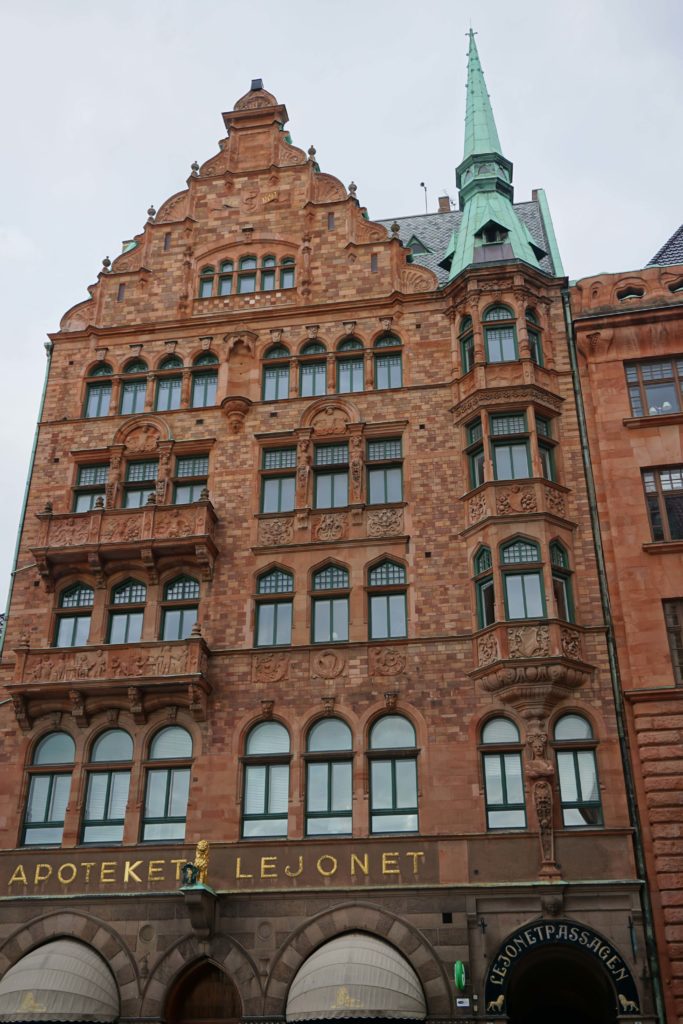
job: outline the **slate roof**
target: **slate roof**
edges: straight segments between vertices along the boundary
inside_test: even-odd
[[[663,266],[677,264],[683,264],[683,225],[681,225],[653,257],[649,262],[647,266]]]
[[[395,219],[399,226],[399,237],[405,246],[414,235],[431,251],[413,255],[413,262],[431,270],[436,274],[440,287],[448,282],[448,271],[438,266],[439,261],[443,259],[453,231],[458,229],[462,216],[461,210],[447,213],[436,213],[394,218],[379,221],[391,234],[391,226]],[[514,204],[514,209],[522,223],[527,227],[535,242],[549,254],[539,261],[541,269],[552,276],[555,272],[550,254],[550,244],[547,237],[539,203],[535,201]],[[683,252],[683,234],[681,244]]]

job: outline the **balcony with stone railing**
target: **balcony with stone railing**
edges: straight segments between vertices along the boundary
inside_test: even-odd
[[[37,717],[50,713],[70,714],[79,726],[86,726],[93,715],[103,711],[128,711],[137,723],[143,723],[151,712],[160,708],[186,708],[198,722],[206,718],[208,696],[211,689],[208,679],[208,648],[196,626],[192,636],[186,640],[167,642],[144,642],[133,645],[97,645],[78,648],[49,648],[31,649],[26,643],[15,649],[16,661],[13,679],[7,686],[19,725],[25,730],[29,730]]]
[[[323,510],[299,509],[292,513],[273,515],[263,515],[258,516],[257,547],[262,548],[279,547],[311,543],[371,540],[389,538],[400,540],[405,538],[404,509],[402,505],[394,505]]]
[[[209,498],[181,506],[148,504],[138,509],[107,509],[99,506],[86,513],[54,514],[49,506],[37,516],[40,521],[39,541],[31,549],[39,571],[50,591],[56,579],[64,570],[83,565],[103,584],[107,572],[115,569],[117,563],[136,561],[144,564],[152,580],[163,559],[175,558],[194,565],[203,579],[211,579],[217,551],[215,536],[217,518]]]

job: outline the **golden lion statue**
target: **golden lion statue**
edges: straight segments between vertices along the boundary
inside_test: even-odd
[[[209,852],[210,846],[208,840],[200,840],[196,846],[195,857],[193,862],[198,871],[197,884],[207,884],[209,860]]]

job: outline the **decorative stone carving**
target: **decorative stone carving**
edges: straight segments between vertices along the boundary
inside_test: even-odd
[[[430,291],[437,287],[438,283],[436,277],[433,272],[427,269],[414,265],[409,268],[404,268],[401,272],[399,278],[399,291],[409,294]]]
[[[192,535],[194,531],[194,510],[175,508],[173,509],[164,509],[162,514],[157,514],[155,522],[155,534],[160,537],[176,537]]]
[[[281,545],[293,542],[293,520],[290,518],[279,518],[259,521],[258,537],[259,543],[263,545]]]
[[[330,716],[334,714],[336,698],[334,695],[324,695],[320,697],[323,704],[325,716],[326,715]]]
[[[286,676],[288,668],[288,661],[285,655],[280,652],[271,652],[257,656],[254,661],[254,679],[259,682],[270,683],[278,682]]]
[[[66,332],[82,331],[86,329],[88,325],[94,322],[95,316],[95,303],[90,299],[75,306],[64,315],[60,323],[60,329]]]
[[[403,510],[398,508],[386,509],[369,511],[367,515],[367,533],[369,537],[380,537],[396,535],[400,535],[403,531]]]
[[[551,488],[545,488],[545,496],[546,506],[549,512],[562,516],[566,515],[566,505],[564,493]]]
[[[26,705],[26,701],[24,697],[14,693],[11,698],[17,722],[22,730],[23,731],[29,731],[31,728],[31,723],[27,713]]]
[[[331,650],[323,650],[314,654],[311,663],[311,675],[325,679],[330,679],[338,677],[342,672],[345,666],[345,659],[335,651]]]
[[[137,511],[128,515],[105,518],[102,524],[100,535],[100,541],[122,542],[139,540],[142,528],[142,515]]]
[[[81,727],[87,726],[88,722],[83,694],[79,691],[75,689],[71,689],[68,694],[71,708],[71,713],[77,724]]]
[[[63,519],[52,519],[49,532],[50,545],[58,547],[63,546],[74,546],[86,543],[88,539],[90,525],[89,518],[80,516]]]
[[[334,406],[329,406],[320,410],[313,418],[311,424],[316,433],[322,435],[343,434],[349,421],[349,417],[344,410]]]
[[[388,711],[393,711],[396,709],[398,702],[398,691],[387,691],[384,693],[385,705]]]
[[[478,652],[478,661],[479,665],[488,665],[499,658],[498,642],[495,633],[491,632],[478,638],[477,648]]]
[[[469,502],[468,509],[469,519],[472,524],[478,522],[488,514],[488,504],[485,492],[480,492],[472,497]]]
[[[559,877],[559,871],[555,862],[554,851],[554,838],[552,822],[553,814],[553,802],[552,787],[547,779],[538,779],[533,786],[533,797],[539,828],[539,834],[541,849],[542,865],[540,874],[544,877]]]
[[[144,711],[142,703],[142,694],[140,689],[134,686],[130,686],[127,691],[128,703],[130,712],[133,716],[135,721],[139,724],[144,722]]]
[[[187,215],[189,192],[188,190],[183,190],[166,200],[162,205],[156,216],[155,221],[158,224],[182,219]]]
[[[527,404],[537,403],[559,412],[562,408],[563,400],[550,392],[536,385],[529,385],[524,384],[499,389],[495,388],[478,390],[456,405],[454,409],[454,419],[457,424],[477,410],[499,405],[508,405],[512,403]]]
[[[523,487],[519,485],[514,485],[505,490],[496,492],[496,508],[497,514],[502,515],[514,513],[528,513],[537,511],[537,502],[533,487]]]
[[[313,179],[313,201],[320,203],[346,199],[346,190],[343,184],[336,178],[331,175],[324,173],[317,173]]]
[[[581,649],[580,636],[578,632],[562,627],[560,636],[561,638],[561,647],[564,654],[569,658],[577,660],[581,659]]]
[[[315,539],[321,541],[335,541],[346,537],[348,530],[347,514],[343,513],[328,513],[313,519],[313,534]]]
[[[371,674],[386,676],[393,676],[401,674],[405,671],[406,663],[406,656],[404,652],[401,648],[389,647],[376,647],[370,649],[369,653],[370,669]]]
[[[264,719],[272,719],[273,715],[274,705],[274,700],[270,699],[262,699],[260,703],[261,703],[261,714]]]
[[[125,439],[126,447],[131,451],[150,451],[154,450],[159,439],[159,431],[153,424],[147,423],[134,428],[127,434]]]
[[[540,626],[518,626],[508,628],[508,646],[510,658],[526,658],[545,657],[549,655],[550,647],[550,636],[548,626],[542,625]]]
[[[229,428],[231,433],[236,434],[241,432],[247,414],[252,403],[248,399],[240,397],[233,397],[225,400],[221,405],[222,410],[227,419]]]

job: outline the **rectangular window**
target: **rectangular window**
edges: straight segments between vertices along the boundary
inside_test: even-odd
[[[275,837],[287,837],[289,791],[289,764],[250,764],[245,767],[244,778],[244,801],[242,834],[244,838]]]
[[[640,363],[625,363],[625,372],[633,417],[665,415],[681,411],[681,392],[683,388],[683,359],[656,360]]]
[[[293,447],[285,448],[265,449],[263,453],[263,470],[269,470],[292,469],[296,468],[296,449]]]
[[[555,468],[553,447],[539,442],[539,455],[541,464],[542,474],[545,479],[555,481]]]
[[[90,511],[95,505],[98,498],[102,498],[103,504],[106,496],[105,488],[108,478],[109,464],[97,464],[99,465],[80,466],[78,469],[77,486],[75,491],[73,508],[74,512],[83,512]]]
[[[597,769],[594,750],[565,750],[556,752],[563,821],[564,827],[594,827],[602,825],[602,813],[599,792]]]
[[[677,685],[683,685],[683,599],[663,600],[664,613],[674,678]]]
[[[369,465],[367,470],[368,486],[368,504],[383,504],[403,501],[402,486],[402,449],[401,438],[382,441],[369,441],[367,448],[367,462],[382,465]]]
[[[295,474],[281,474],[263,475],[261,482],[261,513],[269,513],[288,512],[293,510],[295,506]],[[291,469],[296,469],[296,447],[288,448],[265,449],[262,458],[262,467],[264,471]]]
[[[181,403],[182,377],[167,377],[158,379],[157,385],[156,400],[155,406],[157,411],[172,411],[180,408]]]
[[[526,819],[521,755],[517,752],[484,753],[483,760],[486,802],[487,824],[488,829],[526,828]]]
[[[280,366],[278,367],[268,367],[264,368],[263,382],[263,401],[269,401],[281,400],[289,398],[289,366]]]
[[[570,582],[568,577],[559,573],[553,573],[553,589],[557,614],[558,618],[568,621],[573,621],[574,617]]]
[[[473,335],[470,335],[461,341],[461,349],[462,369],[463,375],[469,372],[472,368],[474,364],[474,339]]]
[[[308,762],[307,767],[306,835],[350,835],[352,830],[352,763],[349,761],[333,762]]]
[[[517,360],[518,359],[515,329],[511,326],[506,327],[486,328],[485,332],[488,362],[492,363]]]
[[[292,614],[292,601],[279,601],[277,602],[258,602],[257,610],[256,646],[260,647],[267,646],[282,646],[291,644]]]
[[[179,608],[168,607],[163,611],[162,622],[162,639],[167,641],[188,639],[197,620],[197,606],[186,606]]]
[[[87,387],[85,415],[86,418],[93,418],[105,416],[109,415],[109,410],[112,388],[111,383],[104,384],[89,384]]]
[[[124,381],[121,390],[120,414],[137,414],[144,411],[147,384],[146,380],[136,380],[134,381]]]
[[[495,623],[495,596],[493,579],[489,577],[476,583],[477,589],[478,617],[480,629],[486,627]]]
[[[362,358],[360,359],[339,359],[337,362],[337,391],[340,393],[355,393],[364,391],[364,362]]]
[[[531,469],[529,455],[528,442],[510,443],[501,443],[497,442],[492,445],[495,478],[501,480],[527,478],[531,476]]]
[[[135,508],[145,506],[151,494],[156,493],[156,481],[158,473],[158,460],[147,460],[128,463],[126,469],[126,482],[124,486],[124,507]]]
[[[314,457],[314,464],[316,468],[315,483],[315,508],[330,508],[345,507],[348,503],[348,445],[344,444],[316,445]],[[319,467],[331,467],[333,466],[341,467],[337,469],[319,469]]]
[[[545,614],[541,575],[535,571],[528,573],[504,573],[504,579],[507,614],[508,620],[542,618]]]
[[[683,539],[683,465],[665,469],[644,471],[642,475],[653,540],[657,542],[662,541],[671,541]]]
[[[27,846],[36,845],[45,846],[61,844],[63,832],[65,814],[69,796],[72,773],[63,774],[37,774],[32,776],[30,780],[24,827],[23,845]]]
[[[533,362],[540,366],[543,366],[543,355],[540,334],[537,332],[532,330],[528,330],[528,336],[530,355]]]
[[[137,643],[141,640],[143,617],[143,610],[138,611],[116,612],[110,613],[108,642],[112,644]]]
[[[400,388],[402,385],[402,356],[399,354],[393,355],[375,356],[375,389],[380,390],[392,388]]]
[[[54,646],[60,648],[85,646],[88,641],[91,618],[90,613],[78,615],[63,615],[58,618],[56,636]]]
[[[406,593],[397,594],[371,594],[370,599],[370,639],[383,639],[407,637]]]
[[[148,769],[144,810],[143,841],[183,840],[185,836],[187,805],[189,795],[190,775],[190,768],[158,769]]]
[[[318,362],[314,363],[303,363],[300,367],[300,393],[301,397],[309,397],[325,395],[327,390],[327,366],[325,362]]]
[[[371,833],[402,832],[414,832],[418,830],[417,778],[417,763],[414,758],[378,760],[373,759],[370,764],[371,812]]]
[[[200,500],[202,491],[206,488],[208,475],[209,461],[208,455],[201,455],[197,456],[178,457],[176,461],[176,469],[174,487],[174,504],[185,504]]]
[[[191,404],[192,408],[202,408],[216,405],[216,398],[218,377],[216,373],[212,372],[210,373],[197,373],[193,374],[192,383],[192,391]]]
[[[490,431],[491,435],[506,435],[526,433],[526,418],[524,413],[512,413],[505,415],[494,415],[490,417]]]
[[[336,643],[348,641],[349,605],[348,596],[330,598],[316,598],[313,602],[313,643]]]
[[[82,836],[82,843],[122,843],[125,814],[129,794],[130,770],[121,771],[91,772],[88,777]]]

